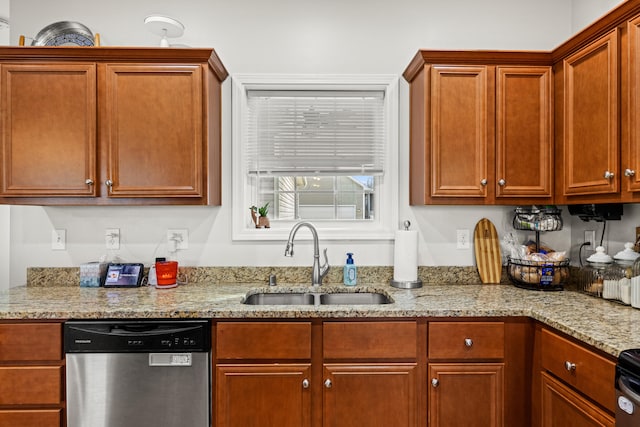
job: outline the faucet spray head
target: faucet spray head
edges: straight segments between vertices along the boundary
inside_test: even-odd
[[[293,243],[289,243],[289,241],[286,246],[284,255],[292,257],[293,255]]]

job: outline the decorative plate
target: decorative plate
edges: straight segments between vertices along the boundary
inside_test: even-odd
[[[32,43],[32,46],[94,46],[94,37],[91,31],[81,23],[68,21],[61,21],[49,25],[42,29],[36,36]]]

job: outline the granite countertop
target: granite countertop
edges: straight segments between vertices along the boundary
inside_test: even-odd
[[[279,285],[271,288],[260,284],[225,284],[191,283],[177,288],[160,290],[152,287],[106,289],[102,288],[60,287],[17,287],[0,293],[0,319],[26,319],[171,318],[257,319],[264,318],[391,318],[414,317],[487,317],[528,316],[568,334],[613,356],[628,348],[640,348],[640,310],[572,291],[550,292],[531,291],[508,285],[445,285],[427,284],[420,289],[410,290],[395,289],[387,284],[359,286],[352,288],[336,285],[323,286],[320,290],[324,292],[346,291],[355,292],[378,290],[391,296],[395,302],[386,305],[270,306],[251,306],[240,303],[247,292],[278,292],[309,291],[309,287]]]

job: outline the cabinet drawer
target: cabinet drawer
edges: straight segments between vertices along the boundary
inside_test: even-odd
[[[31,427],[35,426],[42,427],[61,427],[61,409],[48,409],[46,410],[0,410],[0,426],[23,427]]]
[[[253,322],[223,322],[216,325],[216,359],[311,359],[311,322],[290,323],[286,322],[267,322],[263,323]]]
[[[504,344],[505,330],[503,322],[429,322],[428,355],[429,359],[502,359],[504,355]]]
[[[569,340],[547,330],[542,330],[541,341],[542,345],[541,358],[542,369],[550,372],[611,411],[615,411],[615,392],[614,387],[615,363]]]
[[[0,367],[0,405],[37,404],[60,404],[62,400],[62,367],[58,366],[30,366],[26,367]]]
[[[58,360],[62,359],[62,327],[61,323],[29,323],[21,324],[18,323],[14,324],[0,324],[0,361],[29,361]]]
[[[330,359],[354,358],[363,359],[415,359],[417,355],[417,324],[413,321],[385,321],[383,322],[325,322],[323,326],[323,357]]]

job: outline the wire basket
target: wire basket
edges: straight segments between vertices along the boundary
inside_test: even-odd
[[[518,207],[515,209],[515,213],[513,221],[513,227],[518,230],[545,231],[558,231],[562,229],[563,223],[561,215],[561,209],[554,206],[539,208],[535,206],[530,207]]]
[[[555,291],[564,289],[564,285],[568,283],[569,279],[569,259],[558,261],[534,261],[528,260],[514,259],[508,258],[507,274],[509,278],[515,286],[527,289],[546,291]]]

